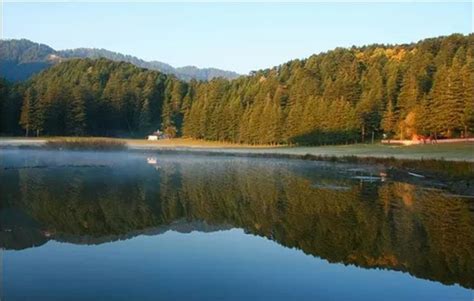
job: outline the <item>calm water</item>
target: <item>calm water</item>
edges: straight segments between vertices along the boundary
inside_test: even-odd
[[[474,284],[474,200],[455,196],[428,186],[378,177],[380,169],[312,162],[256,159],[133,154],[111,154],[0,150],[0,246],[3,250],[3,267],[1,287],[2,300],[373,300],[472,300]]]

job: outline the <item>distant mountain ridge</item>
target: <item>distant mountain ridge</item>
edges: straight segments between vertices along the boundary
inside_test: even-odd
[[[166,74],[172,74],[182,80],[189,81],[193,79],[205,81],[218,77],[229,79],[237,78],[240,75],[236,72],[223,70],[215,68],[199,68],[194,66],[174,67],[168,64],[158,61],[146,61],[131,55],[126,55],[104,49],[88,48],[82,48],[63,50],[56,50],[44,44],[36,43],[26,39],[0,40],[0,76],[12,81],[20,81],[25,80],[44,69],[67,59],[74,58],[105,58],[116,61],[122,61],[131,63],[139,67],[159,71]]]

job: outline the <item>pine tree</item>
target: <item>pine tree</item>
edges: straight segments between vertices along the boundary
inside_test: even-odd
[[[383,80],[381,74],[376,65],[368,69],[367,75],[363,78],[362,83],[364,92],[362,94],[361,99],[357,104],[357,109],[361,124],[361,136],[363,142],[368,131],[374,136],[374,132],[378,130],[380,126],[381,116],[380,114],[383,102],[384,94]]]
[[[444,65],[439,67],[436,73],[434,78],[433,87],[430,92],[430,97],[429,108],[430,114],[425,117],[430,125],[430,129],[435,133],[440,132],[446,128],[448,123],[447,118],[447,114],[446,101],[448,82],[448,75],[449,69]]]
[[[250,115],[251,113],[250,106],[247,106],[244,110],[240,122],[239,137],[238,141],[241,143],[250,143]]]
[[[302,121],[302,117],[304,113],[304,101],[293,102],[290,97],[290,104],[285,126],[284,131],[285,134],[284,139],[287,143],[292,143],[294,139],[302,133],[302,126],[301,128]]]
[[[151,131],[152,129],[152,119],[150,106],[150,102],[148,98],[144,98],[140,112],[139,123],[139,129],[141,133],[145,134]]]
[[[463,85],[464,97],[464,106],[463,113],[461,118],[461,122],[463,127],[463,133],[464,137],[468,137],[470,132],[474,129],[474,57],[467,57],[466,63],[462,69],[461,73]]]
[[[451,68],[443,67],[436,76],[433,91],[433,104],[436,109],[434,118],[436,119],[437,129],[444,132],[449,138],[453,135],[454,131],[463,129],[464,127],[462,122],[465,109],[465,105],[463,81],[461,70],[462,66],[463,52],[458,52],[458,55],[454,59]]]
[[[69,104],[66,121],[67,125],[68,134],[76,135],[77,136],[81,136],[85,134],[87,130],[87,117],[86,102],[87,92],[84,87],[76,86],[72,91],[72,98]]]
[[[41,130],[39,122],[40,122],[38,114],[39,114],[38,110],[37,99],[35,91],[31,87],[26,91],[21,112],[20,120],[20,124],[25,131],[25,134],[27,137],[35,131],[37,135]]]
[[[409,68],[405,74],[402,83],[399,96],[398,95],[397,108],[399,112],[399,116],[402,120],[408,115],[418,102],[419,93],[417,79],[413,69]]]
[[[387,106],[387,107],[383,115],[382,124],[382,128],[384,132],[389,138],[393,136],[395,134],[396,130],[396,125],[398,118],[393,103],[389,99]]]

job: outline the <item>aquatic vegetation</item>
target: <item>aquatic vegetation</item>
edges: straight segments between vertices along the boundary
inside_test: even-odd
[[[84,150],[107,151],[112,151],[123,150],[127,148],[126,143],[119,140],[114,139],[100,138],[64,138],[62,139],[51,139],[46,142],[45,147],[49,149],[66,150]]]

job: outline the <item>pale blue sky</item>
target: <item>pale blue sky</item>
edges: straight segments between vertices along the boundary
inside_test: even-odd
[[[159,60],[176,66],[191,65],[202,67],[216,67],[243,73],[280,64],[291,59],[304,57],[340,46],[360,45],[375,43],[407,43],[425,38],[454,33],[472,33],[472,3],[300,3],[296,4],[282,3],[90,3],[6,3],[3,8],[3,38],[24,38],[47,44],[56,49],[83,47],[104,48],[150,60]]]

